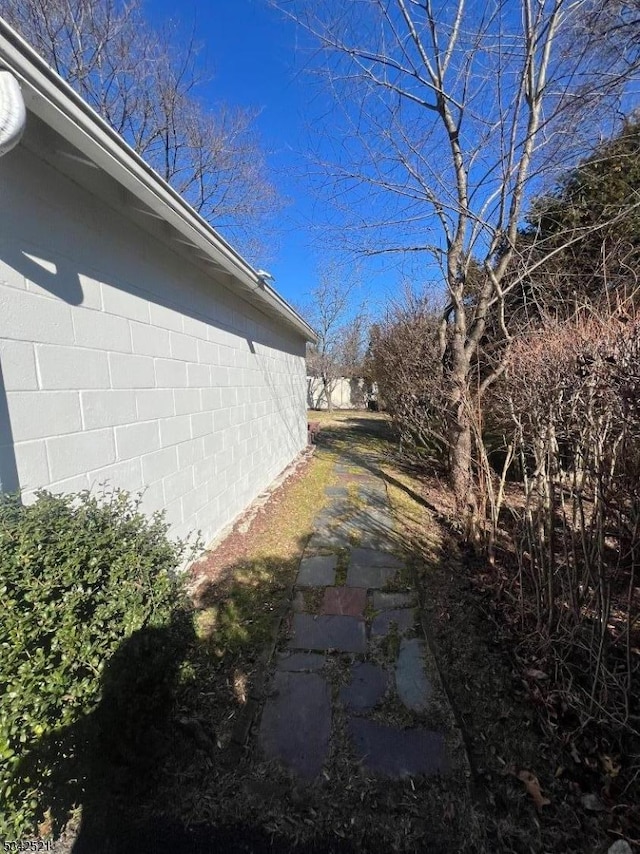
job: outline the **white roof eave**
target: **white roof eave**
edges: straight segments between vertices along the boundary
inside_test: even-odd
[[[27,109],[42,120],[84,156],[125,188],[156,217],[165,221],[183,236],[185,244],[192,245],[214,265],[230,275],[239,292],[250,291],[253,299],[264,305],[310,342],[318,341],[315,332],[275,290],[266,284],[253,268],[165,181],[64,81],[35,52],[4,20],[0,17],[0,65],[6,66],[19,80]]]

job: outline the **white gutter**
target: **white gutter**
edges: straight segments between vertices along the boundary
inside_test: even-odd
[[[316,333],[275,290],[269,287],[253,268],[165,181],[51,68],[34,51],[4,20],[0,17],[0,62],[8,67],[20,83],[25,106],[51,127],[85,156],[127,189],[159,218],[164,220],[177,230],[187,242],[203,252],[209,260],[231,275],[240,288],[248,289],[309,341],[317,342]]]
[[[0,67],[0,157],[7,153],[20,142],[26,125],[26,109],[18,81],[9,71]]]

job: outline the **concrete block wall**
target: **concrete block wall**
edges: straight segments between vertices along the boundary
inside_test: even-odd
[[[19,486],[28,502],[38,488],[70,493],[106,482],[133,491],[145,490],[141,508],[149,513],[165,509],[173,534],[183,537],[199,528],[207,541],[245,508],[306,445],[304,341],[295,331],[255,309],[162,243],[21,146],[0,160],[0,481],[5,489]]]

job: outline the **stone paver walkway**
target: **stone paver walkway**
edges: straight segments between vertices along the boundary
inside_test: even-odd
[[[299,779],[311,781],[319,777],[330,756],[338,725],[346,736],[354,772],[360,767],[374,775],[392,779],[447,774],[451,764],[441,715],[431,713],[445,700],[441,688],[434,689],[429,652],[421,632],[417,611],[417,599],[402,559],[397,556],[394,525],[383,480],[362,468],[340,463],[335,466],[338,485],[326,489],[328,502],[315,519],[315,529],[300,565],[292,607],[289,635],[275,664],[258,730],[258,742],[266,757],[277,760]],[[441,723],[431,726],[431,718]]]

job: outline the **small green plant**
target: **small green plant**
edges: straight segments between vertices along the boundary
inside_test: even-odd
[[[13,838],[35,833],[49,807],[55,767],[72,759],[75,738],[63,739],[61,733],[79,733],[79,724],[95,710],[102,697],[104,668],[126,639],[143,629],[154,630],[169,624],[182,602],[175,570],[185,554],[185,542],[171,542],[161,513],[147,519],[139,510],[139,501],[119,490],[59,496],[40,491],[34,504],[24,507],[17,496],[0,496],[0,716],[0,837]]]

